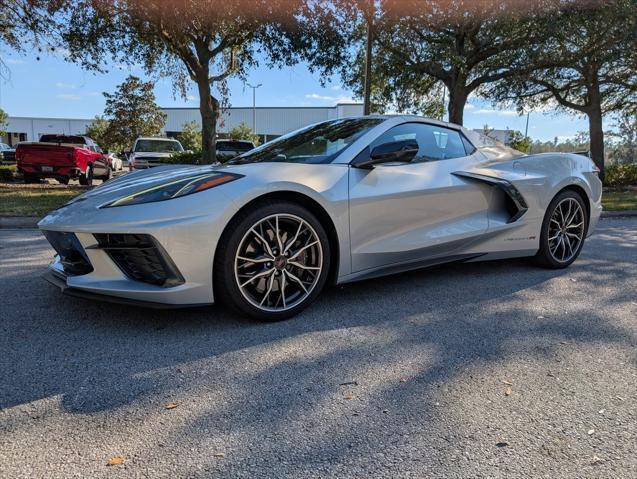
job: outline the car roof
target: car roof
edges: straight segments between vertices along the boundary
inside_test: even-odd
[[[460,125],[453,123],[448,122],[419,115],[405,114],[371,114],[366,117],[373,118],[377,118],[385,120],[396,119],[401,119],[405,121],[413,121],[424,122],[448,128],[459,130],[463,130],[465,128]],[[352,116],[354,117],[342,118],[345,119],[352,119],[361,118],[364,116]]]
[[[178,142],[178,140],[174,138],[160,137],[139,137],[135,140],[137,141],[142,140],[147,140],[166,141],[171,141]]]

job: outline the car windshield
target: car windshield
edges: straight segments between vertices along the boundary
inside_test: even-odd
[[[168,140],[155,140],[150,139],[146,140],[137,140],[134,151],[137,152],[169,153],[175,152],[179,152],[183,151],[181,144],[176,141]]]
[[[75,144],[83,145],[87,143],[84,137],[78,136],[54,135],[44,135],[40,137],[40,142],[56,143]]]
[[[336,156],[366,132],[384,120],[379,118],[357,118],[355,119],[346,119],[334,120],[317,124],[295,131],[263,145],[230,161],[229,164],[239,164],[259,162],[330,163]]]

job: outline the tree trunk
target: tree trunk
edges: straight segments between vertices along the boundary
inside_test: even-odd
[[[202,123],[202,162],[208,164],[213,164],[216,160],[216,128],[219,111],[219,101],[212,96],[210,83],[206,72],[198,77],[197,82],[200,101],[200,111]]]
[[[600,169],[599,175],[600,179],[604,179],[605,165],[604,137],[603,126],[603,117],[601,103],[601,94],[598,77],[598,72],[594,71],[591,81],[588,87],[588,91],[589,107],[586,112],[589,122],[590,150],[591,158],[596,165]]]
[[[372,68],[372,57],[373,35],[373,16],[369,15],[367,17],[367,31],[366,46],[365,67],[364,90],[364,115],[370,115],[371,111],[371,100]]]
[[[448,122],[463,125],[463,120],[464,108],[469,94],[460,86],[456,85],[448,85],[449,92],[448,111],[449,118]]]
[[[600,170],[599,178],[604,179],[605,161],[604,134],[603,129],[601,107],[597,106],[596,108],[595,106],[588,112],[590,143],[590,151],[592,160]]]

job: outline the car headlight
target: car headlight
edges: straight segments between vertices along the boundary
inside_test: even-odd
[[[243,175],[214,172],[194,176],[190,176],[152,187],[147,189],[110,202],[100,207],[115,207],[163,201],[181,197],[206,190],[235,180],[243,177]]]

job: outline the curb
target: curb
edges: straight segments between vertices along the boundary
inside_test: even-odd
[[[37,228],[37,224],[41,217],[19,216],[0,216],[0,228],[29,228],[33,229]]]

